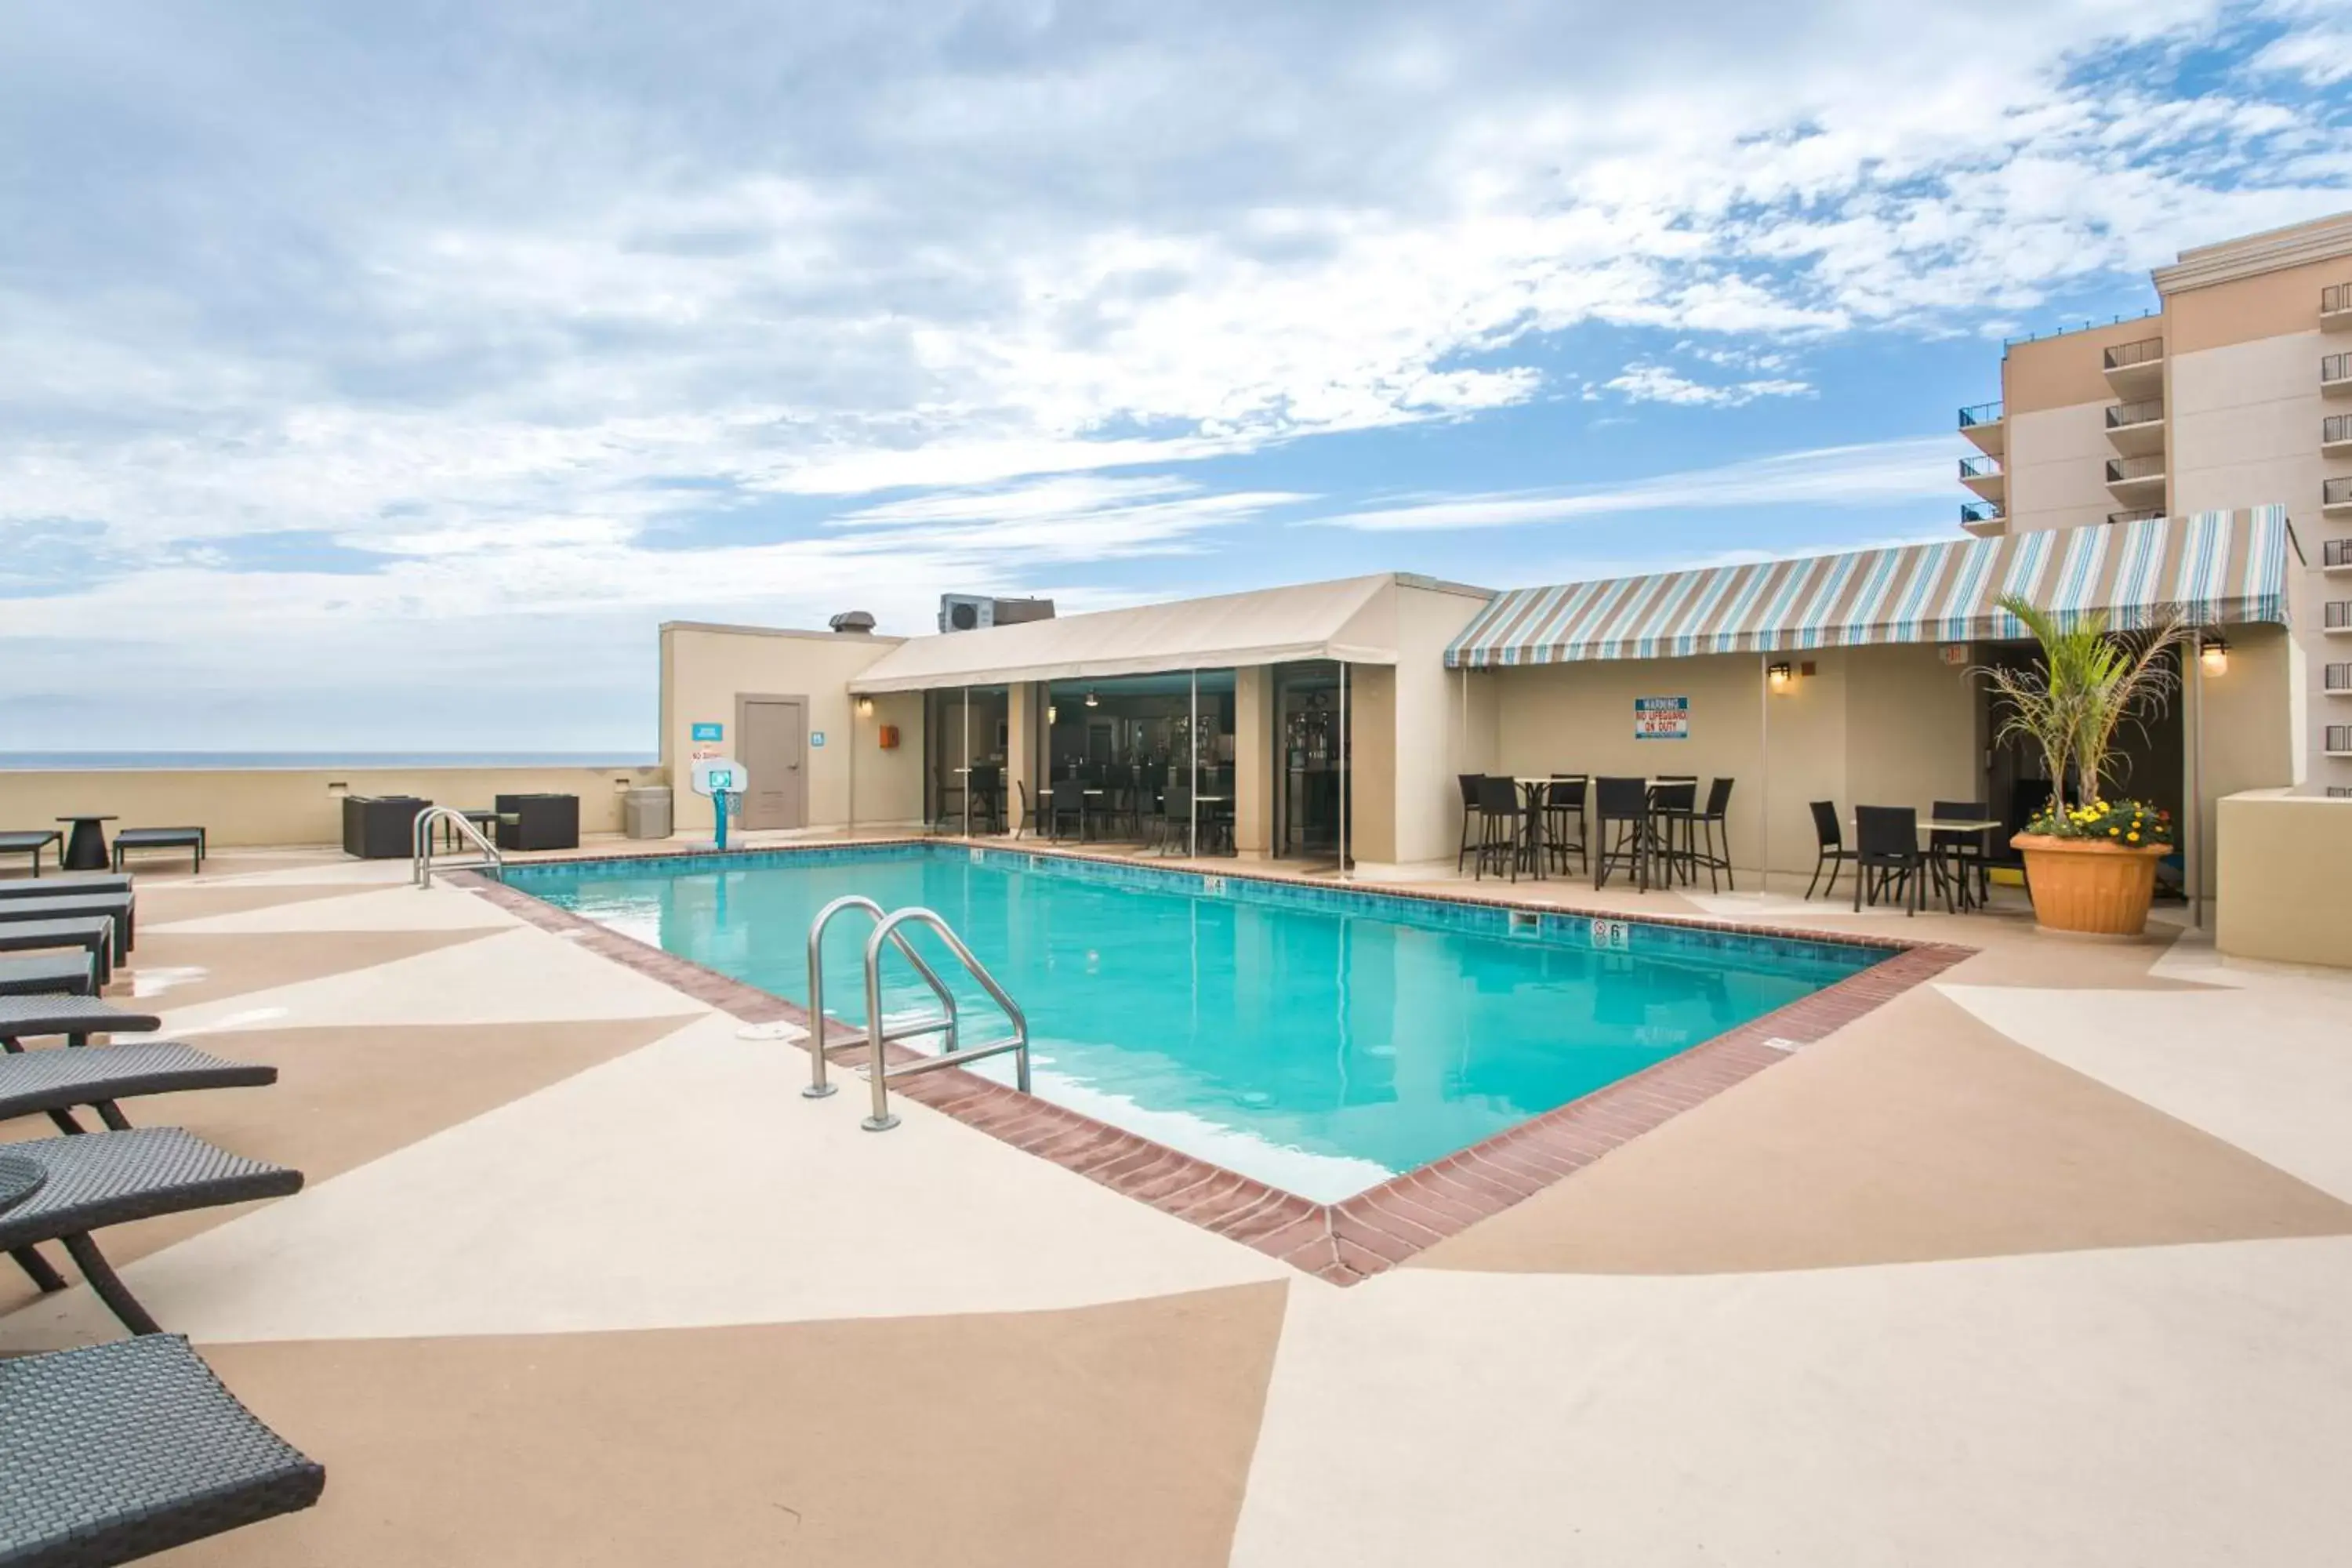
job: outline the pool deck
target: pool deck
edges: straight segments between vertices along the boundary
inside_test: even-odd
[[[106,1245],[165,1327],[191,1334],[233,1389],[330,1470],[320,1508],[160,1559],[191,1564],[2294,1564],[2340,1562],[2352,1514],[2339,1475],[2351,1446],[2352,974],[2229,963],[2177,927],[2132,945],[2039,936],[2022,912],[1909,918],[1751,895],[1714,898],[1520,882],[1519,900],[1958,944],[1977,952],[1538,1190],[1349,1288],[1139,1201],[902,1096],[897,1132],[864,1134],[862,1083],[811,1102],[799,1046],[741,1037],[739,1017],[458,885],[414,891],[405,863],[222,850],[202,876],[142,874],[139,951],[114,991],[152,1000],[173,1035],[281,1068],[278,1086],[134,1102],[128,1110],[307,1171],[306,1191],[276,1204],[119,1227]],[[120,1332],[82,1288],[41,1300],[13,1272],[0,1286],[0,1353],[110,1338]],[[47,1135],[38,1120],[0,1125],[0,1140]]]

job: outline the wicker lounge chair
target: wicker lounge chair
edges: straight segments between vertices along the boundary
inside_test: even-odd
[[[209,1089],[265,1086],[277,1081],[275,1066],[227,1061],[182,1043],[156,1042],[77,1048],[68,1047],[21,1051],[0,1058],[0,1121],[43,1112],[67,1135],[88,1131],[72,1115],[73,1106],[91,1106],[107,1127],[121,1131],[131,1125],[115,1102],[125,1098]]]
[[[129,828],[119,831],[115,836],[112,851],[112,863],[117,873],[122,869],[126,851],[145,848],[184,848],[192,852],[192,874],[201,872],[206,851],[206,830],[200,826]]]
[[[68,994],[94,995],[96,988],[94,967],[89,952],[73,953],[43,953],[27,956],[0,956],[0,998],[21,995]]]
[[[177,1127],[111,1131],[16,1142],[0,1149],[0,1242],[43,1291],[60,1289],[66,1282],[37,1250],[41,1242],[61,1241],[96,1294],[132,1333],[155,1333],[157,1324],[124,1286],[90,1237],[95,1230],[131,1220],[290,1194],[303,1185],[300,1172],[237,1156]],[[29,1178],[34,1183],[11,1203],[6,1194]]]
[[[25,854],[29,856],[33,878],[37,879],[41,876],[41,855],[46,848],[60,843],[62,835],[55,829],[0,832],[0,854]]]
[[[57,874],[36,881],[20,879],[0,883],[0,901],[20,899],[44,899],[79,893],[131,892],[134,879],[128,874],[102,872]]]
[[[131,1561],[315,1504],[324,1488],[324,1469],[286,1443],[242,1405],[180,1336],[156,1333],[78,1350],[0,1360],[0,1563],[28,1568],[96,1568]]]
[[[86,1045],[93,1035],[152,1033],[160,1027],[160,1018],[154,1014],[131,1011],[91,995],[57,993],[0,996],[0,1052],[18,1052],[21,1039],[45,1036],[63,1036],[71,1046]]]
[[[47,899],[16,899],[0,901],[0,922],[13,923],[24,921],[103,916],[113,921],[113,961],[120,965],[135,945],[135,900],[131,893],[108,891],[93,893],[74,892]]]
[[[0,952],[27,952],[79,948],[89,952],[99,987],[111,982],[115,921],[108,916],[14,921],[0,919]]]

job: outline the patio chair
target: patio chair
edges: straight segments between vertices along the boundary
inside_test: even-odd
[[[227,1061],[182,1043],[131,1043],[104,1046],[49,1047],[0,1056],[0,1121],[43,1113],[66,1135],[81,1135],[89,1131],[72,1115],[74,1106],[92,1108],[107,1128],[122,1131],[131,1126],[116,1103],[122,1099],[199,1089],[266,1086],[278,1080],[275,1066]]]
[[[159,848],[184,848],[193,852],[192,874],[201,873],[206,852],[206,830],[201,826],[125,828],[115,835],[112,855],[114,871],[122,871],[126,850]]]
[[[1622,867],[1633,872],[1642,891],[1647,891],[1650,851],[1648,786],[1643,778],[1602,777],[1593,781],[1594,816],[1592,868],[1595,890],[1603,888],[1612,867]]]
[[[0,902],[26,900],[47,899],[79,894],[128,893],[133,890],[133,879],[130,875],[106,872],[71,873],[34,880],[0,882]]]
[[[1057,840],[1064,837],[1063,825],[1066,820],[1080,837],[1084,835],[1085,813],[1082,787],[1075,778],[1066,778],[1041,791],[1041,798],[1046,819],[1048,837]]]
[[[25,854],[29,857],[32,878],[39,879],[41,875],[41,854],[46,848],[61,843],[62,834],[56,829],[41,829],[0,832],[0,854]]]
[[[1858,913],[1866,900],[1874,906],[1890,890],[1902,898],[1907,919],[1923,903],[1926,868],[1916,832],[1916,812],[1913,807],[1856,806],[1857,846],[1853,858],[1857,870],[1853,908]]]
[[[44,1293],[63,1289],[67,1282],[37,1250],[42,1242],[60,1241],[98,1297],[133,1334],[156,1333],[155,1321],[125,1287],[92,1238],[93,1231],[127,1221],[290,1194],[303,1185],[300,1172],[235,1155],[181,1128],[159,1127],[99,1131],[10,1143],[0,1149],[0,1248],[8,1251]]]
[[[1692,835],[1696,818],[1696,778],[1660,777],[1648,793],[1649,820],[1648,826],[1654,850],[1663,868],[1664,882],[1670,889],[1678,874],[1685,883],[1695,885],[1697,860]]]
[[[1817,863],[1804,897],[1808,901],[1812,896],[1825,867],[1829,872],[1828,894],[1833,897],[1835,884],[1841,867],[1853,859],[1853,852],[1843,846],[1841,824],[1832,801],[1816,801],[1810,804],[1819,845]]]
[[[25,995],[67,994],[93,996],[97,989],[93,964],[89,952],[73,953],[42,953],[26,956],[0,956],[0,1000]]]
[[[1718,777],[1711,781],[1706,807],[1662,808],[1659,815],[1667,819],[1670,843],[1673,829],[1679,827],[1684,835],[1681,859],[1695,884],[1695,870],[1704,868],[1709,872],[1711,892],[1737,889],[1728,857],[1727,808],[1735,780]],[[1677,784],[1660,788],[1662,796],[1671,787],[1678,796],[1685,790],[1695,791],[1695,786]],[[1720,886],[1717,881],[1718,872],[1724,879]]]
[[[1527,819],[1517,782],[1509,777],[1481,776],[1478,798],[1481,832],[1473,866],[1474,876],[1482,880],[1490,865],[1515,883],[1522,863],[1528,861]]]
[[[1981,906],[1989,897],[1990,865],[1986,834],[1930,830],[1928,850],[1937,884],[1942,888],[1948,879],[1958,888],[1963,908],[1970,901],[1969,880],[1976,882],[1973,901]],[[1931,818],[1941,820],[1990,820],[1990,806],[1984,802],[1935,801],[1931,806]]]
[[[1475,773],[1457,774],[1463,812],[1457,855],[1457,874],[1465,868],[1470,854],[1476,846],[1479,811],[1479,789],[1481,775]]]
[[[0,920],[0,952],[26,952],[79,948],[89,953],[97,984],[101,988],[112,981],[112,954],[116,927],[110,916],[101,916],[16,921]]]
[[[101,916],[112,921],[113,961],[118,964],[127,962],[127,955],[135,946],[135,896],[128,892],[69,892],[55,898],[0,900],[0,921],[5,923]]]
[[[1554,773],[1545,794],[1544,850],[1564,875],[1569,869],[1569,856],[1572,854],[1590,869],[1585,827],[1585,813],[1590,780],[1586,774]]]
[[[89,1347],[0,1360],[0,1562],[27,1568],[90,1568],[130,1562],[316,1504],[324,1487],[324,1468],[289,1445],[238,1402],[181,1335],[150,1334]]]
[[[1188,784],[1171,784],[1164,793],[1160,816],[1160,841],[1163,848],[1171,845],[1183,846],[1186,853],[1192,853],[1197,847],[1197,826],[1205,826],[1205,818],[1196,825],[1193,812],[1192,791]]]

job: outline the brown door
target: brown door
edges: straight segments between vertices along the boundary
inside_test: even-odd
[[[748,698],[741,700],[740,759],[750,774],[751,787],[744,799],[740,825],[745,829],[798,828],[805,826],[805,703],[798,699]]]

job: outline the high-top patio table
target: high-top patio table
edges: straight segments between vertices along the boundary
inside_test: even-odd
[[[56,821],[71,825],[60,864],[66,870],[105,871],[110,868],[110,857],[103,826],[104,823],[118,820],[114,815],[74,815],[57,816]]]

